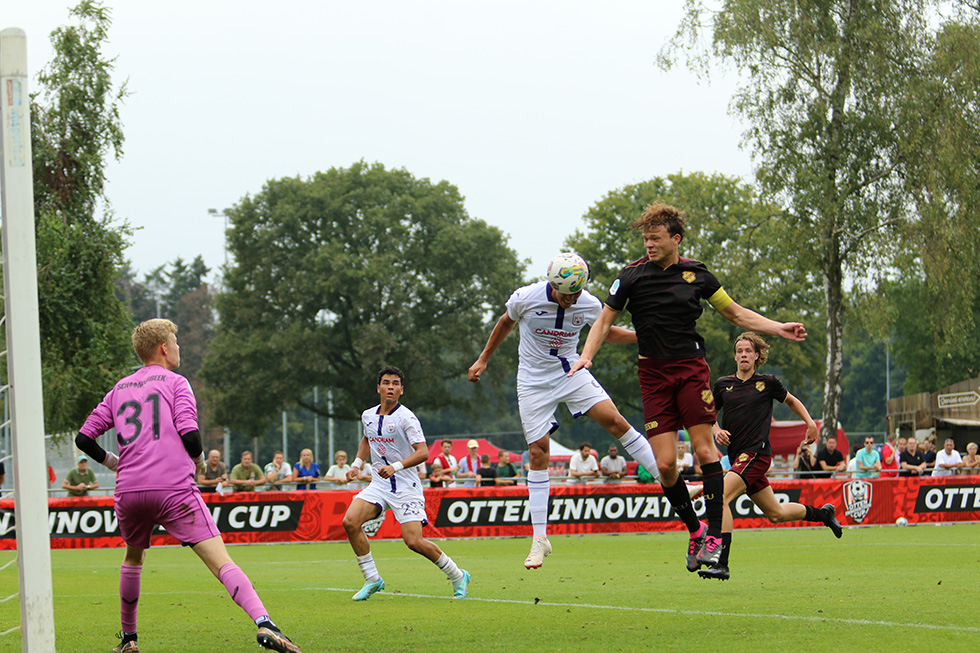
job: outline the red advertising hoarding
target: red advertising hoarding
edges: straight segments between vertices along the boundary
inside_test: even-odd
[[[929,522],[980,521],[980,476],[954,476],[950,477],[804,480],[771,480],[774,492],[781,502],[793,501],[819,506],[830,502],[838,506],[837,515],[841,524],[890,524],[902,516],[911,524]],[[203,495],[227,543],[346,540],[341,520],[357,491],[328,491],[254,492],[222,496],[211,494]],[[658,484],[626,484],[552,485],[549,518],[549,534],[616,533],[681,530],[682,526],[675,518]],[[426,490],[427,537],[530,536],[526,487],[503,488],[455,488]],[[122,547],[111,497],[49,499],[49,526],[52,548]],[[731,504],[736,528],[761,528],[805,525],[802,521],[774,525],[743,495]],[[16,548],[13,500],[0,500],[0,551]],[[372,538],[399,538],[400,530],[390,513]],[[154,546],[180,543],[162,530],[151,539]],[[697,501],[696,509],[703,514],[703,501]]]

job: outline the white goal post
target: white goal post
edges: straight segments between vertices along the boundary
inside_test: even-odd
[[[13,471],[21,621],[22,651],[34,653],[55,653],[52,575],[48,526],[47,482],[42,392],[33,193],[33,175],[27,66],[26,35],[19,27],[0,30],[0,149],[2,156],[0,171],[0,194],[3,220],[2,235],[6,353],[12,426]]]

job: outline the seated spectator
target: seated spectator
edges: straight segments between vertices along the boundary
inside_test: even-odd
[[[620,482],[627,474],[627,462],[624,457],[618,456],[618,448],[614,445],[610,445],[608,449],[608,455],[600,461],[600,469],[607,482]]]
[[[210,450],[205,465],[205,472],[197,474],[197,484],[201,493],[215,492],[220,484],[228,482],[227,468],[220,460],[221,453],[217,450]]]
[[[687,442],[682,441],[677,444],[677,472],[683,477],[693,476],[695,473],[693,454],[689,451]]]
[[[899,476],[906,477],[912,476],[919,477],[925,473],[926,465],[922,453],[918,450],[916,438],[908,438],[906,450],[901,453],[900,460],[900,469]]]
[[[886,437],[886,441],[880,453],[882,476],[896,476],[899,465],[900,450],[896,440],[896,433],[889,433]]]
[[[294,464],[291,479],[293,481],[298,481],[297,490],[316,489],[315,481],[321,481],[320,470],[318,463],[313,462],[313,455],[311,449],[302,449],[299,463]]]
[[[434,458],[432,463],[434,468],[436,461],[441,468],[441,472],[439,476],[441,485],[437,487],[455,487],[454,477],[459,468],[455,457],[451,454],[452,446],[452,441],[448,439],[441,440],[441,453]],[[432,474],[430,474],[430,481],[432,478]]]
[[[88,458],[84,455],[80,455],[77,460],[77,467],[69,471],[62,483],[62,488],[68,491],[69,496],[78,497],[88,496],[89,490],[97,489],[99,485],[93,470],[88,467]]]
[[[326,482],[334,483],[340,485],[348,484],[347,475],[351,468],[347,463],[348,455],[346,451],[338,450],[335,454],[335,464],[330,467],[323,479]]]
[[[966,448],[967,454],[962,458],[963,466],[960,473],[967,474],[975,474],[980,472],[980,455],[978,455],[978,445],[973,442],[968,443]]]
[[[846,463],[842,454],[836,447],[837,441],[835,436],[831,436],[826,439],[824,448],[819,451],[816,457],[817,464],[819,471],[813,476],[817,478],[829,478],[833,476],[834,472],[846,470]]]
[[[453,478],[452,474],[443,467],[444,460],[437,456],[431,463],[432,470],[429,475],[430,487],[437,488],[448,487]]]
[[[288,481],[291,477],[292,471],[288,465],[284,461],[284,455],[282,451],[276,451],[272,461],[265,466],[263,471],[267,481],[270,485],[267,489],[269,490],[280,491],[284,488],[281,484],[277,484],[278,481]]]
[[[478,470],[480,467],[480,458],[478,454],[478,449],[479,445],[477,441],[472,439],[467,442],[468,455],[459,461],[459,469],[456,477],[463,480],[462,487],[474,487],[478,484],[477,480]]]
[[[864,439],[864,446],[856,451],[854,457],[856,468],[855,478],[876,478],[881,470],[881,462],[879,452],[874,449],[874,439],[867,435]]]
[[[519,475],[516,467],[510,461],[510,454],[506,451],[500,451],[498,458],[498,464],[496,468],[496,473],[495,484],[499,486],[513,486],[517,484],[519,479]]]
[[[926,470],[924,475],[930,475],[935,466],[937,454],[934,439],[935,435],[933,433],[920,443],[919,447],[923,455],[923,459],[926,464]]]
[[[482,487],[491,487],[496,485],[496,468],[490,466],[490,458],[489,454],[484,454],[480,456],[481,464],[477,471],[478,484]]]
[[[587,442],[581,443],[577,454],[572,454],[569,464],[569,483],[586,483],[589,478],[598,478],[599,474],[599,467],[595,457],[591,455],[591,445]]]
[[[948,437],[944,443],[944,449],[936,453],[936,458],[932,476],[948,476],[955,475],[964,465],[960,454],[954,448],[954,440]]]
[[[818,468],[816,458],[812,452],[809,444],[804,441],[798,446],[793,462],[793,469],[797,474],[797,478],[814,478],[812,472]]]
[[[4,484],[5,478],[5,469],[4,464],[2,460],[0,460],[0,485]]]
[[[241,456],[241,462],[233,468],[229,477],[229,482],[234,488],[235,492],[246,491],[254,491],[256,487],[265,483],[266,479],[264,475],[257,465],[253,465],[252,460],[252,452],[245,450]]]

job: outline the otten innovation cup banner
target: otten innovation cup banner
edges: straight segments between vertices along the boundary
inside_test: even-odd
[[[910,524],[926,522],[980,521],[980,475],[947,477],[807,480],[770,480],[779,502],[799,502],[819,506],[829,502],[837,505],[837,519],[843,524],[891,524],[903,516]],[[226,542],[232,543],[346,540],[341,521],[357,490],[320,491],[248,492],[225,495],[207,494],[203,496]],[[682,530],[658,484],[625,484],[553,485],[549,511],[550,534],[615,533]],[[502,488],[459,488],[426,490],[427,537],[529,536],[531,531],[525,486]],[[49,499],[48,523],[52,548],[122,547],[111,497]],[[764,528],[811,525],[801,522],[773,525],[744,494],[731,503],[736,528]],[[13,500],[0,501],[0,550],[15,548],[16,523]],[[400,538],[400,530],[392,515],[365,526],[371,539]],[[152,537],[152,545],[174,545],[180,543],[161,529]],[[705,514],[702,499],[693,504],[699,515]]]

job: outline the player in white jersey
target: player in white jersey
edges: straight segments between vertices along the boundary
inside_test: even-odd
[[[550,435],[559,427],[554,411],[563,402],[574,417],[587,415],[621,441],[627,452],[647,469],[656,473],[656,461],[648,441],[624,419],[606,392],[591,375],[578,379],[578,373],[568,378],[567,373],[578,358],[578,343],[582,329],[596,321],[602,310],[602,303],[584,288],[588,275],[588,266],[579,256],[563,253],[555,257],[549,267],[549,279],[517,289],[506,302],[506,310],[498,320],[481,354],[468,371],[469,380],[478,383],[492,355],[517,324],[520,334],[517,385],[520,415],[530,455],[530,468],[527,479],[533,536],[530,552],[524,563],[526,568],[538,568],[553,549],[547,537],[548,502],[550,491],[549,463],[550,459]],[[612,343],[636,343],[635,331],[618,327],[610,331],[606,341]],[[572,258],[573,267],[556,270],[556,265],[568,263]],[[700,488],[692,485],[692,495],[696,496]]]
[[[385,587],[372,556],[368,539],[363,529],[364,523],[375,519],[390,509],[401,526],[403,540],[411,550],[424,556],[437,565],[452,583],[454,598],[467,598],[470,573],[462,569],[435,544],[422,537],[422,527],[427,523],[423,491],[416,467],[427,459],[428,453],[421,425],[413,412],[398,402],[404,391],[404,375],[397,367],[387,366],[379,372],[377,389],[381,399],[381,404],[362,412],[362,434],[356,458],[347,475],[349,481],[355,480],[364,460],[370,452],[372,463],[372,479],[370,485],[354,498],[342,522],[366,583],[352,598],[356,601],[363,601]]]

